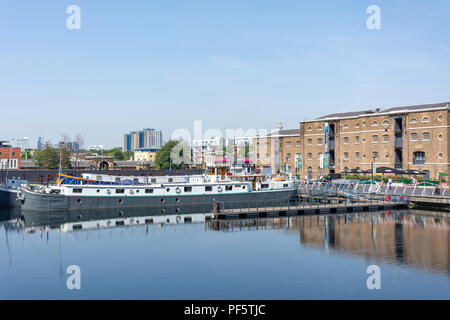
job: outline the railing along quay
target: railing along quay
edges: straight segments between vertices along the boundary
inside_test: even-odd
[[[303,181],[298,184],[299,193],[302,198],[309,197],[334,196],[355,199],[359,199],[378,198],[383,197],[390,200],[392,199],[406,201],[411,207],[426,208],[432,208],[440,210],[450,211],[450,191],[446,186],[440,187],[423,187],[407,185],[364,184],[351,181],[341,182],[331,182]]]
[[[374,194],[410,197],[418,196],[423,197],[450,198],[450,190],[446,187],[426,187],[407,185],[392,185],[390,186],[386,184],[366,184],[348,181],[346,183],[332,182],[303,181],[298,184],[299,192],[304,194],[311,193],[315,194],[316,193],[333,192],[337,193],[342,192],[351,192],[355,194]]]

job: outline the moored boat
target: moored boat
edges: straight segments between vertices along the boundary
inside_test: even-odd
[[[91,184],[61,184],[53,186],[41,186],[34,189],[23,187],[18,195],[23,210],[34,211],[109,209],[132,208],[147,208],[150,214],[172,214],[201,213],[212,212],[215,203],[219,203],[219,207],[228,209],[235,208],[242,208],[250,206],[267,206],[284,204],[297,198],[297,190],[291,181],[274,181],[270,180],[258,183],[233,181],[229,177],[217,175],[186,176],[183,182],[155,183],[151,180],[147,180],[147,184],[115,185]],[[72,177],[72,179],[87,179],[83,178]]]

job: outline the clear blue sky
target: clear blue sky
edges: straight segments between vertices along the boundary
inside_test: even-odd
[[[0,0],[0,140],[29,136],[32,148],[40,134],[55,143],[63,134],[83,134],[86,145],[103,144],[109,147],[122,145],[122,133],[145,127],[163,128],[166,139],[175,128],[193,128],[193,120],[204,120],[204,128],[273,128],[276,121],[282,121],[286,128],[296,128],[301,120],[314,118],[327,113],[368,108],[450,101],[450,1],[395,0],[259,1],[151,1],[54,0],[50,1]],[[381,8],[382,30],[368,30],[366,8],[374,3]],[[67,7],[73,3],[81,7],[81,30],[66,29]]]

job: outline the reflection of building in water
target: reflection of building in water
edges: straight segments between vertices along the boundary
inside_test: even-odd
[[[325,236],[328,236],[328,245],[344,252],[381,260],[394,260],[398,262],[428,268],[450,272],[449,259],[449,219],[421,216],[410,214],[387,212],[385,214],[375,213],[358,214],[339,216],[301,217],[297,225],[291,228],[299,230],[301,243],[321,248],[325,246]],[[326,220],[328,220],[327,233],[325,231]]]
[[[218,222],[214,221],[210,223],[211,227],[216,230],[231,231],[237,231],[267,229],[283,229],[290,232],[294,231],[300,233],[300,243],[308,247],[328,250],[333,253],[357,255],[380,261],[392,261],[417,267],[450,273],[449,234],[450,219],[443,217],[434,217],[405,212],[387,212],[379,213],[358,213],[343,215],[306,216],[287,218],[239,220]]]

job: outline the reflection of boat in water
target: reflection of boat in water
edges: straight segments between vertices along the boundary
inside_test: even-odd
[[[40,212],[26,211],[21,213],[19,223],[21,228],[26,232],[32,232],[37,229],[56,229],[62,232],[68,232],[80,230],[87,230],[108,228],[124,226],[133,226],[151,224],[171,224],[194,223],[199,223],[207,221],[211,219],[213,215],[209,213],[204,214],[200,213],[185,215],[149,215],[149,210],[142,208],[136,208],[132,209],[126,209],[119,211],[107,209],[92,210],[88,210],[81,212],[77,212],[69,210],[45,213]]]
[[[274,203],[284,203],[297,198],[297,190],[292,181],[248,181],[233,181],[225,175],[216,173],[212,175],[205,175],[195,176],[183,177],[184,182],[178,182],[158,183],[151,180],[144,184],[140,183],[128,185],[111,185],[84,183],[86,178],[71,177],[72,180],[81,182],[69,184],[65,183],[54,186],[41,186],[37,189],[23,188],[18,196],[21,202],[22,210],[33,211],[74,210],[107,209],[139,208],[147,208],[150,215],[169,214],[189,214],[201,212],[212,212],[215,202],[229,209],[242,207],[264,205],[269,206]]]

